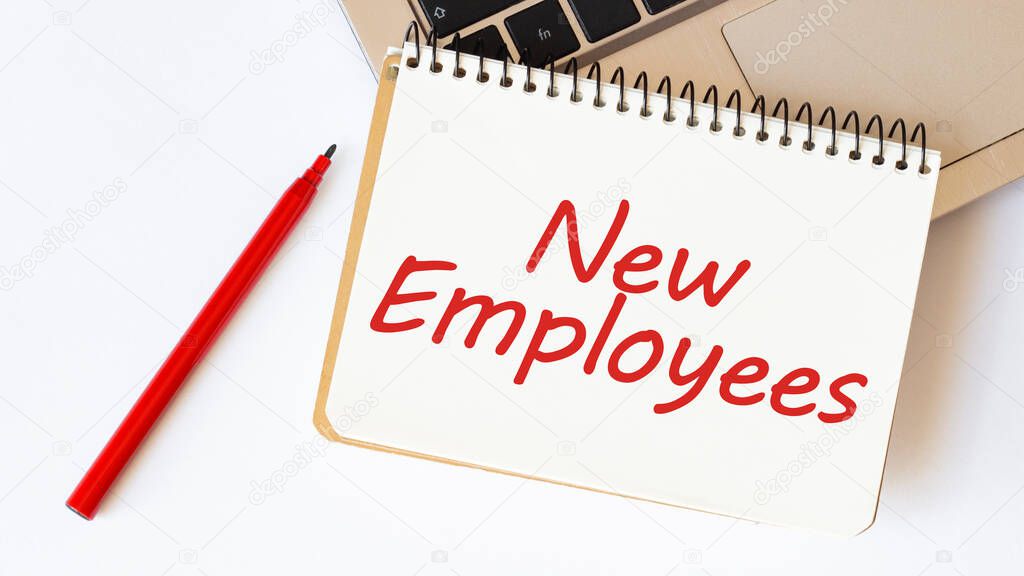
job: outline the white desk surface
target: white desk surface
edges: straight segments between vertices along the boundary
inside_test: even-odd
[[[933,224],[877,523],[859,538],[840,540],[381,453],[322,443],[311,425],[311,415],[375,84],[335,0],[129,2],[125,0],[27,0],[0,6],[0,447],[0,574],[78,573],[160,575],[318,572],[403,575],[550,574],[874,574],[978,576],[1016,571],[1024,560],[1024,384],[1018,361],[1024,337],[1024,182],[1017,182]],[[277,197],[322,148],[336,141],[342,150],[321,194],[289,243],[138,455],[95,521],[87,523],[63,507],[73,486]],[[20,265],[32,275],[16,281],[4,275]]]

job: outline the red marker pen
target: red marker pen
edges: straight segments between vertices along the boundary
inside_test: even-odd
[[[336,150],[336,145],[331,145],[324,154],[318,157],[310,168],[286,190],[153,378],[77,486],[66,503],[69,508],[88,520],[92,519],[101,501],[195,366],[199,363],[309,206]]]

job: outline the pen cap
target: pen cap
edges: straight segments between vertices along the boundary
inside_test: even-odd
[[[318,186],[321,181],[326,171],[331,164],[331,159],[321,154],[314,162],[312,166],[305,172],[302,178],[314,186]]]

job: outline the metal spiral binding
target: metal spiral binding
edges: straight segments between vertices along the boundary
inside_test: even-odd
[[[837,157],[837,114],[832,106],[827,106],[815,125],[811,103],[803,102],[793,121],[806,124],[806,139],[801,142],[802,150],[809,153],[815,151],[814,128],[824,126],[829,119],[830,142],[825,151],[826,156]],[[891,140],[899,128],[901,155],[895,164],[896,171],[908,169],[907,154],[908,139],[906,122],[899,117],[890,127],[887,137]],[[873,165],[884,165],[885,132],[883,119],[876,114],[871,116],[863,132],[869,135],[877,123],[878,152],[870,158]],[[853,120],[854,149],[847,155],[852,162],[862,159],[860,115],[852,110],[844,119],[840,129],[845,131]],[[779,98],[770,116],[777,118],[782,111],[783,132],[778,144],[785,148],[791,145],[789,103],[786,98]],[[742,139],[747,132],[743,124],[741,92],[733,89],[724,107],[735,111],[736,122],[731,135]],[[909,143],[916,144],[920,135],[921,154],[917,172],[923,175],[931,173],[931,168],[927,163],[926,126],[918,122],[911,133]],[[759,127],[754,136],[757,142],[764,143],[770,138],[766,128],[767,103],[763,95],[757,95],[751,108],[751,114],[759,114]],[[687,127],[694,128],[700,124],[696,114],[696,89],[693,81],[686,81],[679,97],[684,100],[689,99],[689,111],[685,120]],[[404,42],[415,42],[415,56],[408,58],[405,65],[416,69],[422,59],[419,24],[413,21],[406,30]],[[709,128],[712,133],[720,133],[718,87],[710,85],[701,102],[712,106],[712,121]],[[670,76],[663,76],[655,94],[664,94],[666,102],[665,122],[674,122],[677,118],[673,109],[672,82]],[[572,89],[568,100],[573,103],[580,103],[583,97],[579,89],[579,65],[576,58],[570,58],[562,73],[572,75]],[[648,73],[642,70],[633,83],[633,90],[642,90],[641,118],[650,118]],[[618,66],[609,83],[619,85],[616,109],[619,113],[627,113],[625,70]],[[602,109],[606,103],[602,96],[601,65],[596,61],[587,72],[586,79],[595,81],[596,93],[592,106]],[[424,42],[431,49],[429,70],[437,75],[444,68],[437,60],[437,33],[431,29]],[[560,94],[555,82],[555,61],[549,56],[540,69],[547,68],[549,79],[545,94],[550,98],[557,98]],[[527,94],[537,91],[528,51],[524,51],[518,63],[526,68],[526,79],[523,89]],[[455,59],[454,77],[463,78],[467,73],[461,65],[462,49],[460,35],[455,33],[452,43]],[[484,42],[478,38],[472,51],[480,56],[476,82],[487,83],[491,75],[484,71]],[[506,46],[501,52],[502,68],[499,84],[507,89],[514,83],[508,72],[511,55]]]

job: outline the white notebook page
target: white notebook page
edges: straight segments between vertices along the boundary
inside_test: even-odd
[[[664,122],[665,97],[650,94],[650,118],[641,118],[642,92],[626,89],[627,112],[616,111],[619,87],[603,87],[604,108],[594,108],[595,85],[580,78],[581,103],[570,103],[571,77],[557,76],[558,96],[548,97],[548,71],[533,70],[536,93],[524,93],[525,69],[510,65],[511,88],[500,87],[501,65],[488,60],[489,82],[476,81],[478,59],[463,56],[464,78],[453,77],[454,54],[439,50],[440,73],[428,72],[429,47],[420,66],[400,70],[326,408],[337,433],[348,439],[552,481],[765,522],[845,534],[859,533],[873,521],[938,172],[919,175],[920,149],[908,149],[908,170],[896,170],[901,145],[887,141],[883,166],[871,165],[878,140],[861,138],[862,160],[848,160],[854,137],[840,133],[835,157],[826,155],[830,130],[815,129],[813,151],[801,150],[807,124],[790,122],[791,147],[779,147],[783,122],[768,118],[766,143],[755,142],[759,117],[743,115],[744,136],[735,137],[736,112],[721,108],[719,133],[710,132],[713,108],[697,104],[698,127],[686,126],[689,101],[674,101],[675,122]],[[474,331],[480,307],[450,308],[455,294],[509,303]],[[545,254],[532,269],[528,262],[554,218],[556,227]],[[719,263],[709,295],[701,284],[685,292],[711,262]],[[579,234],[569,235],[563,215],[572,207]],[[927,163],[937,169],[939,156],[929,151]],[[416,262],[403,278],[402,263]],[[353,406],[372,406],[353,417]]]

